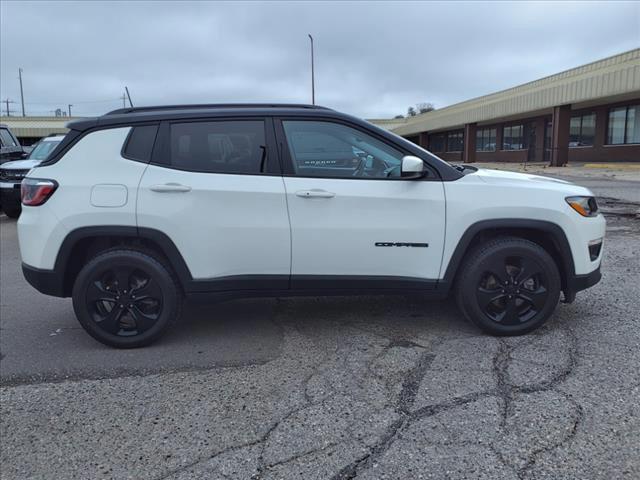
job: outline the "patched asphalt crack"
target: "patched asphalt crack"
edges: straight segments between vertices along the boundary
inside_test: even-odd
[[[499,461],[515,473],[521,480],[534,465],[538,456],[555,449],[574,438],[584,415],[581,405],[565,393],[554,388],[561,384],[573,371],[577,362],[577,338],[571,330],[567,329],[569,338],[569,360],[565,368],[553,375],[551,379],[534,384],[518,386],[512,384],[508,371],[511,360],[511,354],[515,347],[502,340],[493,359],[493,370],[496,381],[496,388],[453,398],[439,403],[426,406],[414,411],[410,411],[420,384],[430,366],[434,356],[424,352],[417,366],[406,374],[396,408],[402,417],[390,425],[374,446],[370,448],[369,453],[348,464],[332,477],[332,480],[347,480],[356,478],[360,472],[364,471],[386,452],[397,438],[399,433],[417,421],[478,400],[482,398],[497,397],[501,402],[501,428],[507,431],[507,421],[513,412],[513,403],[517,394],[529,394],[554,390],[564,396],[572,404],[574,411],[570,433],[551,445],[534,450],[528,457],[523,467],[517,468],[492,444],[489,448]]]

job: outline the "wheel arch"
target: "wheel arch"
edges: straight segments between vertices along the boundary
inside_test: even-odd
[[[54,270],[62,283],[61,296],[67,297],[71,295],[74,281],[84,264],[91,258],[101,251],[120,245],[147,249],[153,251],[166,261],[178,278],[183,289],[193,278],[182,256],[173,242],[166,234],[157,230],[132,226],[92,226],[75,229],[65,237],[58,252],[55,263]]]
[[[444,289],[449,289],[454,285],[459,268],[466,255],[478,244],[489,239],[501,236],[514,236],[530,240],[544,248],[552,257],[559,269],[562,283],[562,289],[566,294],[570,288],[570,279],[575,276],[575,270],[572,252],[564,230],[558,225],[552,222],[541,220],[522,219],[512,218],[480,221],[471,225],[462,235],[447,265],[442,281]]]

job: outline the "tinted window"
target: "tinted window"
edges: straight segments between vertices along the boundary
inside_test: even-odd
[[[296,173],[302,176],[362,178],[377,178],[400,177],[400,167],[403,153],[383,142],[356,129],[343,125],[329,122],[307,121],[282,121]]]
[[[437,135],[431,135],[429,138],[429,150],[433,152],[444,152],[444,141],[445,137],[444,134],[439,134]]]
[[[126,157],[146,162],[150,161],[158,127],[155,124],[150,126],[138,126],[133,128],[128,140],[124,153]]]
[[[487,128],[483,129],[477,129],[476,147],[476,151],[496,151],[496,128]]]
[[[640,105],[626,107],[614,108],[609,111],[608,131],[607,144],[625,144],[640,143]]]
[[[215,122],[196,122],[172,124],[170,133],[171,165],[178,168],[203,172],[220,173],[249,173],[258,174],[265,171],[266,149],[264,121],[217,121]]]
[[[573,116],[570,121],[570,134],[569,145],[570,147],[585,146],[592,146],[593,144],[595,133],[595,122],[596,118],[595,113],[588,114],[577,116]]]
[[[13,147],[17,146],[17,143],[7,129],[0,129],[0,137],[1,145],[4,147]]]
[[[458,152],[463,150],[463,145],[464,141],[463,132],[453,132],[447,134],[447,151],[452,152]]]
[[[523,125],[513,125],[511,126],[507,126],[503,128],[503,150],[516,150],[525,148],[524,139],[524,129]]]

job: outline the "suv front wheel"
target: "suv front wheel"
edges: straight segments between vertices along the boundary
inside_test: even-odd
[[[133,348],[149,345],[163,335],[179,316],[182,302],[182,294],[169,268],[148,252],[122,248],[116,248],[99,254],[87,263],[78,274],[73,287],[73,307],[80,324],[94,338],[104,344],[119,348]]]
[[[561,282],[559,271],[552,257],[540,245],[524,239],[515,237],[502,237],[489,241],[467,255],[457,282],[457,302],[465,317],[484,331],[491,334],[505,336],[525,334],[541,326],[554,311],[559,301]]]

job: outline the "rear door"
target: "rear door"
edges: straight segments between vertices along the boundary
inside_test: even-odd
[[[403,179],[400,175],[401,160],[406,152],[358,126],[329,120],[291,118],[278,120],[277,128],[281,141],[285,170],[285,183],[292,230],[292,288],[405,288],[409,287],[432,288],[439,275],[444,240],[445,202],[443,184],[433,171],[424,178],[416,180]]]
[[[290,271],[290,230],[283,181],[274,145],[273,121],[263,118],[234,118],[193,121],[164,122],[161,126],[152,159],[140,183],[137,216],[139,227],[159,230],[170,237],[185,261],[195,282],[193,287],[198,290],[276,289],[287,288]]]

